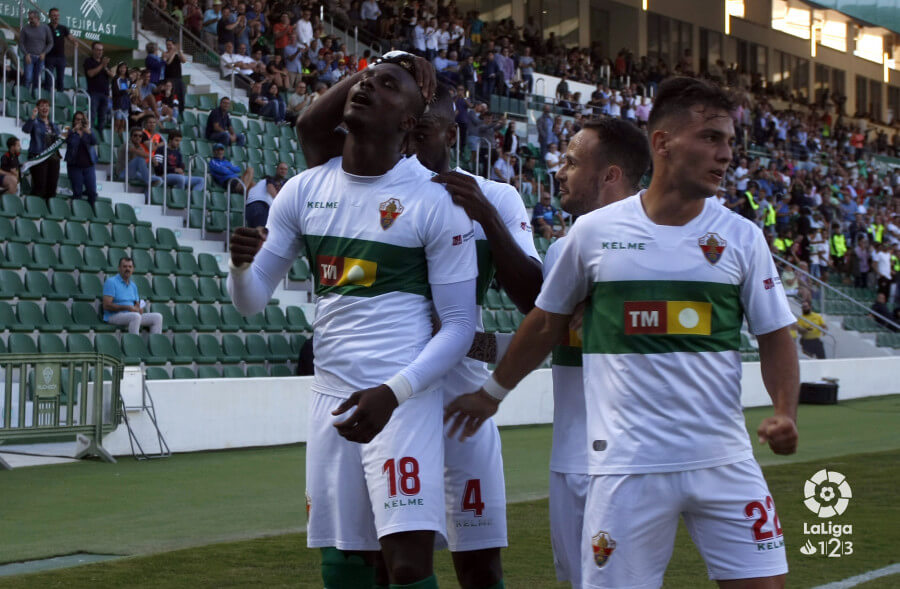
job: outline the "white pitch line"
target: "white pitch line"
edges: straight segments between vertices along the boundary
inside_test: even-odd
[[[894,574],[900,573],[900,563],[874,570],[839,581],[826,584],[815,587],[814,589],[848,589],[872,580],[878,578]]]

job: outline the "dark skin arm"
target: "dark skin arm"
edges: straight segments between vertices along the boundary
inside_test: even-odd
[[[334,130],[342,122],[344,109],[350,89],[359,82],[366,70],[364,70],[343,80],[331,88],[303,112],[297,123],[297,130],[304,156],[309,166],[314,167],[342,154],[345,135]],[[436,83],[431,64],[424,59],[416,57],[416,81],[424,96],[429,98],[433,95]]]
[[[798,445],[797,412],[799,393],[799,367],[796,348],[790,334],[790,327],[784,327],[773,332],[757,336],[759,347],[762,377],[765,386],[773,402],[774,415],[763,420],[760,424],[757,431],[759,443],[768,443],[774,453],[787,455],[795,453]]]
[[[503,260],[503,264],[498,264],[496,270],[498,280],[522,314],[530,312],[540,291],[543,277],[540,262],[529,256],[519,247],[494,206],[486,198],[473,177],[457,172],[447,172],[434,177],[433,181],[444,184],[455,203],[463,208],[472,220],[480,224],[484,231],[495,259]]]

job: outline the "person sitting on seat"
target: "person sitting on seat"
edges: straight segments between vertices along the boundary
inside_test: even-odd
[[[254,171],[251,166],[242,172],[240,167],[224,158],[225,149],[224,145],[220,143],[216,143],[213,148],[213,157],[209,162],[209,172],[215,182],[219,185],[227,188],[230,184],[232,192],[243,193],[245,187],[249,187],[252,183]],[[237,182],[238,178],[243,184],[243,186]]]
[[[158,313],[144,312],[146,306],[141,299],[136,285],[131,279],[135,265],[130,257],[123,257],[119,259],[118,274],[107,278],[104,285],[102,303],[104,322],[116,325],[127,325],[129,333],[138,334],[141,326],[146,326],[150,328],[150,333],[155,334],[161,333],[162,323],[162,315]]]

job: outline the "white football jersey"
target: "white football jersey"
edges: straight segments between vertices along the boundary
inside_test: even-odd
[[[515,188],[508,184],[488,180],[457,168],[456,171],[474,177],[487,200],[495,207],[502,221],[522,251],[531,257],[541,260],[534,244],[530,219],[523,202]],[[489,374],[486,363],[466,357],[444,377],[444,401],[446,405],[460,395],[478,390]],[[483,229],[479,223],[473,223],[477,256],[478,276],[476,292],[477,314],[476,332],[484,332],[481,309],[485,295],[493,279],[495,272],[495,261]]]
[[[586,474],[588,462],[585,402],[582,361],[582,330],[574,331],[570,329],[565,342],[554,347],[552,357],[552,373],[554,406],[552,450],[549,469],[553,472],[575,474]],[[549,275],[564,245],[566,237],[562,237],[550,245],[545,256],[543,268],[545,281]]]
[[[549,312],[569,314],[579,302],[591,296],[584,318],[583,353],[589,475],[669,472],[718,466],[753,458],[740,401],[740,329],[746,314],[752,334],[764,334],[795,323],[763,234],[754,224],[707,199],[700,214],[683,226],[657,226],[645,215],[640,194],[585,215],[575,224],[539,295],[537,306]]]
[[[281,257],[293,260],[304,249],[313,271],[317,299],[314,326],[315,378],[312,391],[346,398],[354,391],[380,385],[409,365],[432,337],[430,284],[450,284],[475,279],[477,274],[473,227],[463,209],[453,204],[444,187],[430,180],[434,175],[414,157],[400,160],[388,173],[377,177],[357,177],[342,170],[342,156],[307,170],[288,181],[273,204],[268,217],[268,237],[262,247]]]

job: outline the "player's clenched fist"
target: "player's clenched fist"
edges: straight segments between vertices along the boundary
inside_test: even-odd
[[[479,391],[459,396],[446,407],[444,420],[445,424],[452,419],[453,421],[447,436],[453,438],[457,431],[460,431],[459,441],[463,441],[476,433],[483,423],[497,412],[500,402],[488,394],[481,388]]]
[[[252,263],[256,254],[260,249],[267,236],[267,230],[264,228],[256,228],[240,227],[235,229],[230,239],[230,247],[232,263],[236,266],[240,266],[245,263]]]
[[[760,424],[757,431],[760,443],[768,443],[774,453],[783,455],[792,454],[796,451],[798,443],[798,433],[796,425],[793,419],[783,415],[777,415],[764,419]]]
[[[389,420],[393,411],[399,405],[392,389],[383,384],[376,387],[355,392],[332,412],[333,415],[340,415],[357,405],[356,409],[346,420],[334,424],[341,436],[352,442],[369,443],[377,434],[381,432]]]

